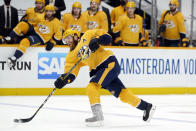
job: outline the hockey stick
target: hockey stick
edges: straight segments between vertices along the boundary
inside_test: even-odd
[[[48,96],[38,109],[33,115],[34,116],[29,117],[31,118],[21,119],[14,119],[14,122],[19,123],[25,123],[31,121],[39,111],[44,105],[52,95],[55,91],[56,90],[56,86],[53,90]],[[79,59],[75,64],[69,71],[65,77],[62,78],[65,79],[72,71],[81,61],[85,59],[84,56],[85,58],[85,55]]]

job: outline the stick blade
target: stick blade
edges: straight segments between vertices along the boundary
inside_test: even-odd
[[[16,123],[25,123],[31,121],[31,118],[26,118],[28,119],[14,119],[13,121]]]

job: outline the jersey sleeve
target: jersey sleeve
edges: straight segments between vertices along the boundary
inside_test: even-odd
[[[30,12],[30,8],[28,8],[25,13],[25,15],[28,15]]]
[[[103,29],[92,29],[94,30],[89,30],[85,32],[83,36],[82,36],[80,41],[79,44],[79,45],[83,46],[84,45],[89,45],[89,44],[91,40],[91,39],[96,38],[98,38],[102,35],[106,34],[110,35]],[[80,49],[80,46],[78,46],[75,48],[79,47]]]
[[[139,32],[143,34],[143,18],[139,16],[138,15],[140,23],[139,26]]]
[[[28,20],[29,18],[28,17],[31,12],[31,10],[32,9],[28,8],[25,13],[25,16],[23,18],[24,20]]]
[[[80,58],[76,58],[71,55],[70,54],[69,52],[67,56],[68,57],[66,57],[64,69],[65,71],[63,72],[68,73],[71,69],[76,63],[79,59]],[[76,78],[78,74],[80,69],[83,65],[84,64],[80,63],[72,70],[71,74],[73,74]]]
[[[56,41],[60,41],[62,38],[62,26],[60,21],[58,20],[57,20],[54,25],[54,40]]]
[[[68,20],[68,14],[64,14],[61,20],[62,28],[63,30],[67,30],[68,26],[68,22],[69,18]]]
[[[124,24],[123,20],[123,16],[122,17],[121,15],[115,24],[114,29],[113,27],[113,32],[116,33],[121,31],[123,27],[123,22]]]
[[[101,29],[103,29],[107,31],[108,33],[108,22],[107,15],[103,12],[102,11],[101,18],[101,22],[103,22],[101,25]]]
[[[184,16],[179,12],[178,16],[177,17],[177,21],[178,25],[177,23],[179,31],[179,32],[185,34],[186,34],[185,23],[184,24],[185,19],[184,21]]]
[[[82,23],[82,28],[81,33],[85,33],[88,29],[86,22],[87,22],[87,18],[83,15],[81,15],[82,19],[81,21]]]
[[[114,39],[115,39],[114,42],[116,43],[121,40],[123,39],[120,37],[120,31],[121,31],[123,27],[123,22],[124,24],[123,20],[123,16],[120,16],[115,24],[114,29],[113,27]]]
[[[163,24],[164,20],[164,16],[167,11],[166,9],[161,15],[161,17],[159,21],[159,25]]]
[[[114,24],[115,24],[115,9],[112,9],[110,16],[111,16],[111,23]]]

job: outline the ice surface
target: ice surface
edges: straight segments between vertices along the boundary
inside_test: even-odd
[[[45,100],[46,96],[0,96],[0,131],[93,131],[109,131],[107,130],[116,131],[175,131],[196,131],[196,95],[145,95],[139,97],[147,101],[151,102],[157,106],[157,108],[153,118],[150,123],[143,122],[142,119],[143,112],[134,108],[127,104],[123,103],[119,100],[111,96],[101,96],[102,105],[105,119],[104,126],[102,127],[93,127],[95,128],[85,126],[84,119],[91,116],[90,108],[87,96],[52,96],[44,106],[38,113],[33,120],[27,123],[15,123],[12,121],[16,118],[27,118],[31,117],[42,103]]]

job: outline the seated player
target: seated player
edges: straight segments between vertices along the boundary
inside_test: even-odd
[[[86,16],[87,21],[86,22],[87,28],[88,30],[95,29],[106,29],[104,30],[108,31],[108,22],[107,15],[104,13],[106,12],[104,12],[99,9],[100,3],[102,1],[98,0],[90,0],[90,8],[88,8],[84,13],[83,11],[82,15]]]
[[[127,14],[125,15],[119,16],[119,18],[115,25],[113,29],[113,31],[115,38],[114,43],[115,41],[116,45],[131,46],[137,46],[141,45],[144,46],[146,45],[145,38],[143,36],[143,32],[142,34],[143,26],[142,28],[143,22],[143,18],[140,16],[136,14],[135,15],[136,6],[134,2],[127,2],[126,7]]]
[[[87,87],[87,94],[89,98],[90,103],[93,115],[93,118],[88,118],[84,121],[87,123],[87,126],[101,126],[104,119],[101,106],[100,99],[99,88],[103,88],[111,92],[116,98],[120,98],[121,102],[127,103],[140,110],[144,111],[143,118],[144,121],[150,121],[153,114],[155,110],[155,106],[139,98],[133,94],[130,90],[125,87],[121,81],[118,76],[120,73],[120,66],[115,56],[111,50],[105,50],[102,45],[106,45],[110,43],[112,39],[110,35],[103,29],[98,29],[90,30],[86,31],[79,41],[79,32],[70,29],[64,32],[63,37],[63,41],[70,46],[70,51],[67,55],[65,62],[65,73],[60,76],[54,83],[55,87],[60,89],[64,87],[65,85],[73,82],[77,76],[79,71],[82,66],[89,66],[91,80]],[[73,70],[66,78],[64,78],[72,67],[82,56],[82,60]]]
[[[179,4],[178,0],[170,0],[169,5],[169,10],[166,10],[163,12],[159,21],[159,32],[161,36],[160,46],[171,47],[177,47],[181,46],[184,47],[188,47],[189,45],[189,39],[187,38],[186,31],[185,22],[183,14],[178,10]]]
[[[34,27],[25,22],[20,22],[20,23],[14,30],[16,34],[28,34],[25,38],[20,41],[19,45],[14,54],[14,56],[10,57],[9,57],[7,62],[9,67],[11,68],[11,67],[15,66],[16,62],[19,58],[23,56],[23,55],[26,51],[27,48],[33,45],[45,44],[46,46],[46,50],[49,51],[53,48],[53,47],[55,43],[61,41],[62,37],[62,30],[60,21],[56,18],[54,17],[55,11],[54,6],[50,5],[47,5],[45,8],[45,16],[44,20],[41,21]]]
[[[38,22],[44,19],[45,13],[44,9],[45,5],[45,0],[35,0],[35,7],[29,8],[26,10],[25,15],[21,18],[21,22],[26,22],[32,26],[35,27]],[[24,34],[18,34],[16,33],[18,28],[21,28],[19,27],[20,23],[19,24],[18,23],[14,29],[14,31],[12,31],[8,37],[4,37],[2,40],[3,43],[19,43],[21,39],[25,37]]]
[[[81,14],[82,8],[82,6],[80,2],[74,2],[72,6],[72,11],[71,13],[67,13],[62,16],[62,26],[64,30],[70,29],[70,28],[78,31],[82,33],[83,34],[87,29],[86,22],[86,18],[85,16]]]

